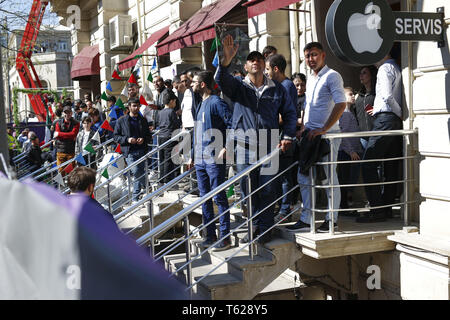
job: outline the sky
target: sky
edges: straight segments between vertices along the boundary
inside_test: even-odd
[[[33,0],[0,0],[0,18],[2,22],[5,17],[7,17],[8,25],[8,29],[12,30],[16,28],[24,28],[28,19],[28,18]],[[59,20],[56,14],[50,12],[50,3],[46,8],[43,21],[43,25],[50,25],[57,26]]]

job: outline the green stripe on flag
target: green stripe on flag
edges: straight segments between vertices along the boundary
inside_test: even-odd
[[[84,149],[85,150],[93,154],[97,153],[96,152],[92,146],[91,143],[88,143]]]
[[[227,198],[229,198],[235,194],[234,191],[234,185],[231,185],[226,194]]]

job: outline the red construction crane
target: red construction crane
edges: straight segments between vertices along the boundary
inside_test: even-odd
[[[30,12],[19,50],[16,60],[16,68],[19,74],[25,89],[38,89],[42,88],[42,85],[37,74],[32,62],[31,58],[35,45],[48,1],[34,0]],[[28,94],[33,109],[40,122],[46,122],[46,107],[40,94]],[[53,118],[53,112],[50,107],[49,110],[52,116]],[[32,72],[34,75],[34,79],[33,77]],[[31,68],[32,73],[30,71]]]

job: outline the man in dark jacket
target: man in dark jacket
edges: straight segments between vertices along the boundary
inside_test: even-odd
[[[237,143],[237,172],[242,171],[257,159],[257,151],[250,149],[265,150],[267,154],[272,151],[271,141],[272,134],[275,134],[278,142],[278,132],[271,132],[275,129],[279,129],[279,114],[283,121],[283,133],[279,146],[283,151],[287,151],[291,145],[294,138],[297,118],[294,104],[284,88],[278,83],[267,78],[264,74],[265,61],[261,53],[255,51],[248,54],[245,70],[248,74],[244,80],[234,77],[228,72],[228,68],[238,49],[234,44],[232,36],[228,35],[224,40],[223,47],[223,59],[216,73],[215,79],[222,91],[234,104],[232,124],[232,130],[252,131],[257,135],[250,135],[234,134],[233,138]],[[260,239],[260,243],[271,241],[271,232],[264,233],[274,224],[274,209],[272,203],[276,200],[277,186],[273,183],[269,183],[252,197],[252,213],[258,217],[256,234],[266,233]],[[274,174],[264,167],[254,171],[251,175],[251,185],[253,191],[273,178]],[[246,178],[241,183],[241,189],[247,194]],[[240,159],[241,154],[245,154],[245,159]],[[266,138],[262,135],[266,134]]]
[[[80,125],[72,116],[72,109],[68,104],[63,108],[64,117],[55,123],[55,132],[53,137],[55,140],[56,153],[57,163],[58,166],[63,163],[71,159],[75,156],[75,144]],[[63,168],[58,169],[63,173]]]
[[[128,101],[130,113],[120,118],[117,122],[114,131],[114,141],[120,144],[121,150],[126,158],[129,165],[143,157],[148,151],[148,144],[151,143],[152,139],[147,120],[141,115],[139,113],[140,104],[138,99],[134,98]],[[133,194],[132,198],[133,202],[137,202],[141,193],[141,189],[145,187],[145,161],[132,168],[131,173],[134,177]]]

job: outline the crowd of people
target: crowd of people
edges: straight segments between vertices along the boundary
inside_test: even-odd
[[[265,184],[277,174],[265,174],[262,167],[250,173],[250,184],[246,177],[240,181],[241,196],[246,197],[250,191],[263,186],[252,197],[252,214],[257,216],[254,220],[254,237],[261,235],[259,243],[271,241],[271,228],[275,222],[284,221],[300,198],[303,204],[299,221],[287,227],[291,232],[309,231],[311,227],[311,195],[313,180],[328,180],[332,186],[357,184],[361,171],[363,183],[372,184],[364,188],[371,208],[367,214],[356,217],[358,222],[380,222],[392,216],[391,205],[398,193],[396,184],[381,186],[376,182],[398,180],[398,161],[385,161],[382,166],[376,161],[359,163],[358,161],[397,157],[402,153],[401,137],[381,136],[325,140],[320,137],[326,133],[393,130],[402,128],[401,72],[394,59],[395,50],[374,66],[362,67],[360,73],[361,88],[357,90],[344,86],[344,81],[340,74],[326,65],[326,53],[319,42],[311,42],[304,48],[305,62],[312,72],[308,79],[303,73],[295,73],[290,77],[286,74],[287,62],[283,55],[277,53],[276,48],[268,46],[262,52],[254,51],[248,55],[243,70],[229,70],[238,49],[230,35],[223,40],[223,56],[215,74],[195,67],[169,80],[158,76],[153,79],[156,96],[149,92],[143,92],[147,105],[141,105],[139,86],[133,83],[128,83],[128,100],[125,112],[117,106],[115,96],[109,96],[103,111],[99,95],[92,101],[89,95],[84,95],[84,100],[57,102],[55,113],[58,118],[52,123],[52,137],[54,141],[54,157],[59,165],[81,152],[97,131],[103,139],[113,138],[130,164],[147,154],[149,145],[163,144],[170,140],[174,131],[178,129],[193,130],[194,142],[188,168],[194,166],[200,197],[226,181],[226,158],[239,154],[244,155],[243,161],[236,161],[236,172],[244,170],[261,157],[260,148],[273,151],[271,131],[279,128],[280,166],[278,172],[284,171],[298,161],[298,165],[289,170],[273,183]],[[225,250],[232,244],[229,237],[230,221],[228,206],[227,194],[223,191],[213,197],[221,215],[219,236],[224,239],[214,250]],[[151,162],[151,169],[159,168],[160,182],[167,183],[175,177],[176,171],[171,156],[175,141],[159,151],[159,163]],[[353,204],[353,187],[334,187],[334,198],[331,197],[331,188],[326,189],[329,209],[350,209]],[[39,167],[43,160],[36,150],[39,143],[31,132],[24,130],[17,140],[9,142],[29,149],[29,159]],[[133,202],[137,202],[145,189],[144,162],[133,168]],[[230,138],[227,130],[251,130],[268,132],[269,137],[232,135],[233,151],[227,149]],[[318,232],[328,232],[331,226],[336,230],[339,213],[328,213]],[[215,218],[211,199],[202,205],[204,225]],[[218,239],[212,222],[207,229],[204,246],[208,247]],[[332,161],[331,170],[319,168],[312,177],[310,167],[318,161]],[[223,141],[217,141],[206,132],[212,129],[219,130],[223,135]],[[100,126],[106,118],[115,132],[104,131]],[[209,148],[210,144],[220,145],[219,151]],[[298,183],[300,192],[289,192]],[[242,206],[245,212],[250,211],[246,201]],[[110,112],[115,112],[117,117],[110,117]],[[347,161],[336,166],[335,161]],[[160,133],[156,136],[151,134],[156,130]],[[330,151],[334,158],[327,158]],[[282,198],[276,205],[276,198]]]

